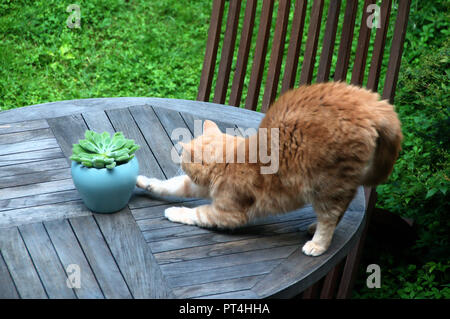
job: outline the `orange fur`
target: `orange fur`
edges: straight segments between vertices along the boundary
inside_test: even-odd
[[[197,210],[197,224],[202,226],[235,227],[242,225],[254,218],[286,212],[299,208],[306,203],[311,203],[319,219],[313,239],[305,244],[303,251],[309,255],[319,255],[328,248],[335,228],[354,196],[359,185],[376,185],[384,181],[389,175],[400,150],[402,138],[400,123],[392,105],[379,99],[379,95],[364,89],[338,82],[332,82],[305,86],[286,92],[273,104],[260,124],[260,128],[279,128],[279,170],[274,174],[260,174],[260,168],[266,164],[249,162],[249,144],[258,142],[259,134],[245,138],[223,134],[213,122],[205,121],[203,135],[184,145],[182,167],[192,183],[207,192],[213,201],[211,205],[203,206]],[[237,148],[245,148],[246,163],[227,163],[225,148],[227,143],[232,143],[236,160]],[[202,157],[206,151],[213,161],[205,161]],[[269,153],[272,147],[268,144]]]

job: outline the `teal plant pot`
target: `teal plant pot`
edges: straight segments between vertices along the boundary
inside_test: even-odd
[[[119,165],[112,169],[108,169],[88,168],[72,160],[71,170],[72,178],[77,189],[83,201],[88,208],[94,212],[101,213],[111,213],[119,211],[126,206],[130,199],[136,184],[139,168],[138,161],[135,156],[132,160],[125,164]]]

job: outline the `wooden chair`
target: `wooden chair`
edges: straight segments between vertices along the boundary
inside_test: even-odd
[[[244,93],[246,109],[257,110],[264,75],[267,70],[262,98],[261,111],[265,113],[278,95],[295,86],[312,83],[313,79],[322,19],[325,24],[321,51],[316,74],[316,82],[330,81],[330,73],[341,6],[343,7],[342,0],[329,0],[327,17],[323,17],[324,0],[314,0],[310,11],[305,48],[301,50],[308,4],[307,0],[292,1],[288,0],[263,0],[250,75],[248,79],[247,70],[255,25],[258,0],[247,0],[241,29],[239,25],[242,0],[215,0],[213,4],[205,56],[197,99],[203,101],[209,101],[213,82],[215,82],[212,102],[239,107]],[[387,34],[391,16],[392,0],[381,0],[379,28],[374,28],[376,32],[367,77],[367,82],[363,84],[366,74],[366,66],[372,29],[367,22],[372,12],[368,6],[374,4],[376,0],[365,0],[363,6],[361,1],[346,0],[343,15],[343,21],[333,78],[336,81],[345,81],[377,91],[385,52]],[[332,270],[324,277],[302,293],[302,298],[349,298],[357,273],[358,266],[367,231],[367,224],[358,243],[348,255]],[[401,59],[411,0],[401,0],[394,2],[398,7],[384,81],[384,87],[380,94],[393,103]],[[365,188],[368,221],[376,202],[376,189]],[[277,2],[278,6],[270,56],[266,68],[266,57],[271,31],[272,15]],[[238,28],[241,30],[231,87],[229,91],[230,75],[233,63]],[[221,48],[221,53],[216,77],[215,75],[217,55],[221,36],[222,24],[226,25]],[[355,21],[359,11],[361,18],[358,37],[354,40]],[[294,10],[290,30],[288,29],[291,6]],[[352,62],[352,44],[356,40],[356,51]],[[297,78],[301,51],[303,54],[303,61]],[[224,10],[228,5],[228,15],[223,23]],[[352,65],[351,76],[347,76],[349,65]],[[283,56],[287,44],[287,56]],[[244,84],[247,75],[248,85]]]

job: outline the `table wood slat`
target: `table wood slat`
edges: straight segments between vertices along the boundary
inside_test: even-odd
[[[169,137],[171,138],[173,144],[176,144],[179,140],[174,138],[179,136],[172,137],[172,132],[179,128],[187,128],[186,124],[181,116],[179,112],[173,110],[157,107],[153,107],[153,109]],[[191,136],[192,139],[192,133]]]
[[[4,124],[0,124],[0,134],[3,134],[19,132],[31,130],[44,129],[49,127],[47,122],[44,118],[36,119],[38,120],[20,121],[16,121],[12,118],[9,119],[11,120]]]
[[[105,112],[103,111],[95,111],[93,112],[88,112],[82,113],[82,116],[84,120],[89,128],[90,129],[100,133],[107,132],[112,136],[115,132],[114,128],[108,118]]]
[[[54,248],[42,223],[32,223],[34,224],[20,225],[19,229],[35,266],[41,279],[49,298],[66,299],[71,299],[76,298],[74,291],[66,285],[67,275],[56,253]]]
[[[105,297],[114,299],[119,298],[126,299],[133,298],[120,270],[96,222],[93,217],[89,216],[87,217],[71,218],[69,221],[79,242],[89,264],[95,275]]]
[[[0,299],[18,299],[19,297],[18,293],[16,289],[13,281],[10,274],[7,266],[1,254],[0,255],[0,288],[1,286],[0,293]]]
[[[0,188],[23,186],[32,184],[57,181],[71,178],[70,168],[64,168],[60,169],[51,170],[40,172],[24,174],[18,174],[14,176],[1,177]]]
[[[151,107],[138,106],[130,108],[130,111],[132,115],[143,135],[147,143],[158,162],[166,177],[169,178],[176,176],[179,170],[179,165],[174,162],[171,156],[173,145],[169,137],[161,124],[157,116]]]
[[[112,215],[105,215],[97,214],[95,217],[114,257],[123,275],[134,298],[167,298],[173,296],[166,282],[154,257],[148,248],[128,208],[126,208],[121,211]]]
[[[15,226],[49,220],[92,215],[91,211],[88,210],[81,200],[72,201],[29,207],[0,211],[0,229]]]
[[[109,118],[116,131],[122,131],[127,138],[134,139],[136,143],[142,147],[136,152],[136,156],[139,160],[140,174],[156,178],[163,179],[166,177],[159,166],[157,161],[154,155],[151,151],[137,125],[128,109],[115,109],[115,110],[106,111]]]
[[[87,127],[81,115],[79,113],[74,115],[67,116],[56,118],[48,119],[48,122],[68,163],[71,162],[69,158],[72,154],[72,150],[73,144],[77,144],[80,139],[84,139],[85,133]]]
[[[13,227],[5,229],[1,229],[0,234],[0,250],[14,283],[21,298],[29,298],[44,299],[48,298],[41,281],[38,275],[17,227]]]
[[[177,298],[192,298],[231,292],[244,290],[245,289],[249,289],[261,279],[263,275],[258,275],[254,276],[246,276],[248,277],[230,279],[217,282],[212,282],[204,284],[200,284],[196,285],[179,287],[173,289],[174,293]]]
[[[273,236],[263,236],[254,238],[225,242],[212,245],[191,247],[178,250],[173,250],[159,253],[155,253],[155,257],[160,265],[203,258],[210,258],[215,256],[228,255],[255,250],[266,249],[299,243],[300,243],[301,237],[296,233],[292,233],[288,234],[285,234]]]
[[[4,155],[18,153],[34,151],[47,149],[59,147],[55,138],[51,137],[46,139],[26,141],[9,144],[5,144],[0,147],[0,155]]]
[[[170,285],[174,287],[188,286],[212,282],[219,282],[225,280],[250,276],[260,275],[268,273],[282,261],[281,259],[259,262],[220,268],[220,272],[214,269],[206,271],[193,271],[188,274],[180,274],[166,277]]]
[[[16,132],[14,133],[0,134],[0,145],[10,144],[23,142],[28,141],[35,141],[45,139],[54,138],[53,134],[49,128],[45,128],[43,129],[32,130],[26,131]]]
[[[29,196],[46,193],[75,189],[75,187],[71,178],[67,179],[48,182],[38,183],[20,186],[11,187],[5,188],[0,188],[0,200],[6,199],[10,199],[20,197]]]
[[[62,203],[72,201],[81,200],[77,190],[68,190],[66,191],[61,191],[50,193],[41,194],[16,198],[10,199],[0,200],[0,211],[17,209],[22,208],[30,207],[53,204]]]
[[[34,162],[39,162],[35,164],[38,164],[50,160],[59,158],[64,157],[64,155],[59,148],[53,148],[49,149],[41,150],[27,152],[17,153],[4,155],[0,155],[0,168],[4,166],[14,166],[18,164]],[[5,167],[6,171],[10,167]]]
[[[60,158],[50,159],[51,160],[38,161],[30,163],[26,163],[11,165],[0,167],[0,176],[3,182],[3,177],[13,176],[25,174],[36,173],[40,173],[44,174],[45,172],[57,169],[67,168],[69,166],[65,158],[61,157]]]
[[[103,299],[104,297],[90,266],[81,248],[78,243],[78,241],[67,220],[65,219],[45,222],[44,223],[45,228],[50,238],[61,261],[63,268],[67,270],[69,265],[73,264],[78,266],[80,270],[80,287],[73,289],[78,298],[88,298]]]
[[[300,248],[299,244],[286,245],[286,240],[282,246],[264,249],[260,249],[231,254],[227,254],[185,261],[175,262],[161,265],[161,269],[164,275],[172,275],[188,273],[194,270],[198,271],[218,269],[225,267],[259,262],[277,259],[286,258],[296,249]],[[292,243],[297,242],[293,238]]]
[[[208,295],[202,297],[196,298],[194,299],[259,299],[260,297],[254,292],[250,290],[241,290],[239,291],[229,292],[220,294]]]

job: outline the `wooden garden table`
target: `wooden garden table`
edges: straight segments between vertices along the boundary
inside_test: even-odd
[[[171,139],[172,129],[186,126],[192,133],[194,119],[210,119],[219,123],[220,128],[232,127],[237,135],[245,128],[257,128],[264,114],[243,109],[204,102],[153,98],[99,98],[48,103],[0,112],[0,298],[244,298],[289,297],[296,295],[321,278],[345,256],[356,242],[364,224],[365,196],[361,187],[336,230],[331,246],[324,255],[317,257],[305,256],[300,249],[309,238],[305,228],[316,219],[311,206],[283,215],[262,220],[236,231],[220,231],[173,223],[163,217],[164,208],[175,205],[193,206],[206,201],[155,198],[137,189],[127,207],[116,214],[94,214],[84,206],[72,182],[69,161],[72,145],[82,138],[87,128],[97,131],[123,131],[128,138],[132,138],[142,147],[137,153],[141,174],[159,178],[169,178],[179,173],[179,167],[171,160],[170,151],[176,141]],[[68,276],[77,287],[76,277],[80,279],[79,288],[69,288],[67,283]]]

